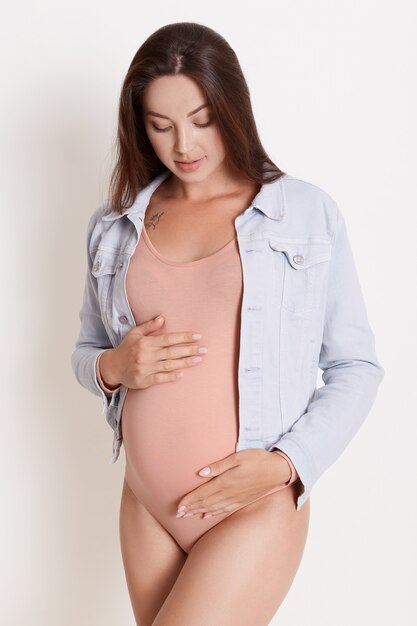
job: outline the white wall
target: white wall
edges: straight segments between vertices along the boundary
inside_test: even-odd
[[[145,38],[165,23],[196,20],[219,31],[235,49],[247,79],[262,141],[273,159],[286,172],[314,182],[329,192],[344,211],[385,377],[376,402],[363,428],[336,464],[322,476],[311,497],[311,521],[306,550],[294,584],[273,623],[289,626],[412,625],[417,618],[413,595],[416,576],[416,349],[416,83],[416,4],[410,1],[384,2],[371,0],[226,3],[166,2],[47,2],[15,3],[3,8],[1,30],[1,143],[2,374],[1,447],[2,525],[0,622],[9,626],[134,626],[119,547],[118,512],[124,469],[124,450],[115,465],[109,465],[112,434],[101,413],[101,401],[75,383],[69,360],[77,334],[85,267],[85,230],[90,212],[104,200],[113,157],[119,90],[130,61]]]

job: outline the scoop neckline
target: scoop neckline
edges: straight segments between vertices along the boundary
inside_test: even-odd
[[[154,246],[151,241],[146,231],[145,226],[142,226],[142,232],[143,238],[150,252],[162,262],[174,266],[181,267],[185,267],[194,266],[205,262],[210,260],[219,255],[230,247],[236,240],[236,234],[230,241],[225,244],[220,248],[211,254],[196,260],[187,262],[178,262],[167,258],[160,254],[158,250]]]

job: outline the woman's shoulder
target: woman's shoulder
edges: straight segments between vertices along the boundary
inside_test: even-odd
[[[318,184],[303,178],[289,174],[286,174],[278,180],[281,181],[281,192],[285,206],[285,211],[287,222],[291,222],[296,230],[297,226],[319,231],[321,225],[327,231],[330,237],[333,235],[341,212],[338,204],[332,195],[325,189]]]
[[[329,191],[325,189],[318,184],[306,179],[290,174],[285,174],[281,179],[286,191],[288,194],[288,200],[298,200],[304,198],[309,201],[315,200],[319,200],[329,205],[335,205],[337,204],[334,198]]]
[[[102,225],[103,227],[102,217],[109,212],[109,204],[105,202],[96,207],[92,212],[89,218],[87,226],[86,238],[86,242],[87,248],[91,254],[93,250],[97,248],[98,243],[101,237]]]

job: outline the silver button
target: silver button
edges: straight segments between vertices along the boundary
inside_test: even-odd
[[[93,270],[96,271],[98,270],[100,266],[100,262],[98,260],[93,266]]]
[[[120,315],[122,316],[119,316],[119,321],[123,324],[124,324],[128,322],[128,318],[124,315]]]
[[[123,266],[123,261],[119,261],[118,266],[120,268],[124,267]]]
[[[302,264],[304,261],[304,257],[301,255],[294,255],[293,257],[293,261],[298,264]]]

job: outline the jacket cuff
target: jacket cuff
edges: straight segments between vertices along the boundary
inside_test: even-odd
[[[315,478],[317,475],[317,469],[309,451],[305,446],[301,449],[297,442],[292,438],[292,433],[288,432],[277,441],[269,446],[268,451],[278,450],[278,445],[281,452],[288,455],[296,468],[302,488],[300,490],[297,499],[296,507],[298,511],[310,497],[312,488],[315,482]]]
[[[99,354],[99,355],[96,361],[96,373],[97,381],[104,392],[110,396],[122,386],[120,385],[112,389],[108,388],[104,383],[101,376],[99,367],[99,363],[104,351]]]
[[[284,486],[288,486],[295,482],[295,481],[299,479],[298,473],[294,465],[289,457],[284,453],[281,450],[275,449],[270,452],[273,452],[279,455],[284,458],[288,462],[289,466],[290,464],[291,474],[290,478]]]

